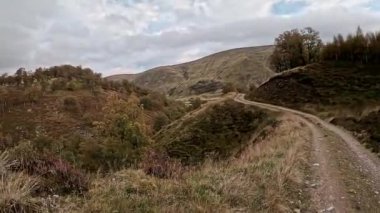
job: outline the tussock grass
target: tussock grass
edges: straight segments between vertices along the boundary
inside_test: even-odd
[[[31,195],[37,186],[37,182],[35,179],[28,176],[22,173],[10,173],[7,169],[10,163],[7,153],[4,152],[0,154],[0,213],[6,213],[10,212],[14,213],[31,212],[39,212],[41,209],[40,203],[37,199],[32,197]]]
[[[94,181],[89,193],[89,199],[84,201],[83,208],[78,212],[229,212],[233,211],[254,212],[292,212],[296,209],[307,209],[306,192],[302,191],[302,187],[305,176],[306,161],[308,157],[308,140],[311,134],[299,123],[289,118],[284,118],[280,125],[270,130],[270,136],[261,139],[250,145],[236,157],[222,162],[207,161],[201,166],[190,169],[179,178],[171,179],[162,179],[147,175],[141,170],[123,170],[104,178],[98,178]]]

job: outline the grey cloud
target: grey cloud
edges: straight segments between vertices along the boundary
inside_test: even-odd
[[[375,30],[379,27],[380,19],[380,14],[354,8],[350,10],[343,7],[319,8],[311,8],[304,13],[288,17],[276,16],[269,14],[263,16],[265,10],[272,1],[245,1],[239,4],[235,1],[227,0],[216,0],[200,1],[182,0],[170,1],[158,0],[140,1],[141,5],[137,8],[126,8],[125,12],[119,13],[123,8],[119,5],[108,6],[106,0],[95,0],[90,2],[86,0],[38,0],[34,1],[24,0],[0,0],[0,72],[12,72],[18,67],[22,66],[32,69],[41,66],[48,66],[66,63],[88,66],[106,75],[122,70],[131,71],[139,71],[161,65],[174,64],[188,58],[196,58],[210,54],[214,52],[236,47],[269,44],[273,43],[274,37],[285,30],[307,26],[313,27],[320,31],[324,39],[329,39],[334,34],[340,32],[345,33],[354,31],[358,24],[366,30]],[[149,32],[150,25],[157,25],[162,33]],[[180,5],[181,2],[191,2],[186,6]],[[92,8],[91,4],[98,4]],[[254,10],[260,7],[260,11]],[[170,6],[170,2],[175,6]]]

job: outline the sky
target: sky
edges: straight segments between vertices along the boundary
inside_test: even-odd
[[[38,67],[46,67],[64,64],[80,65],[91,68],[105,76],[122,73],[137,73],[157,66],[175,64],[190,61],[216,52],[233,48],[273,44],[275,37],[286,30],[310,26],[319,31],[325,41],[330,40],[334,34],[354,32],[359,25],[366,31],[380,31],[380,0],[32,0],[0,0],[0,73],[13,73],[20,67],[32,70]]]

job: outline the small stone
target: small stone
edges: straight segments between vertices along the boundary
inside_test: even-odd
[[[325,210],[328,212],[334,211],[332,210],[336,209],[332,206],[328,208]]]
[[[312,165],[314,166],[320,166],[320,164],[319,163],[315,163],[315,164]]]
[[[301,213],[301,210],[299,209],[294,209],[294,212],[297,213]]]
[[[377,191],[373,192],[377,195],[380,193]]]

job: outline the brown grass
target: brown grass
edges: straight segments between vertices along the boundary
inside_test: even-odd
[[[0,212],[8,213],[9,212],[15,213],[30,212],[39,212],[41,209],[41,204],[37,199],[32,197],[31,195],[37,186],[37,182],[35,179],[28,176],[22,173],[12,173],[7,170],[9,163],[7,153],[0,153]]]
[[[257,141],[235,158],[224,162],[214,162],[208,161],[201,166],[187,171],[180,178],[172,179],[162,179],[147,175],[141,170],[124,170],[104,178],[97,178],[91,187],[88,200],[84,200],[83,207],[77,212],[229,212],[233,211],[256,212],[292,212],[296,209],[302,210],[307,208],[307,193],[302,191],[305,174],[306,160],[308,156],[308,140],[311,133],[299,123],[286,116],[280,125],[271,131],[270,136]]]

